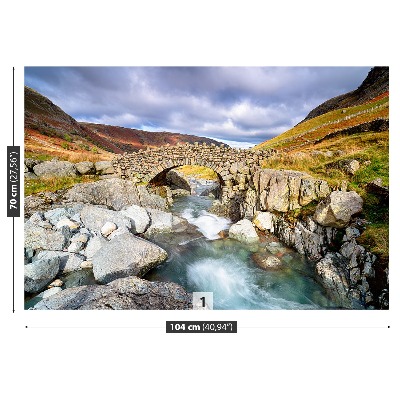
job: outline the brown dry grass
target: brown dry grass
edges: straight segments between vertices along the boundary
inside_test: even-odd
[[[74,163],[82,161],[91,161],[93,162],[111,160],[114,156],[114,154],[98,148],[84,139],[74,142],[67,136],[65,140],[58,137],[51,137],[41,134],[37,131],[32,129],[26,129],[24,142],[25,146],[25,157],[28,157],[40,159],[48,159],[57,158],[61,160],[73,162]]]

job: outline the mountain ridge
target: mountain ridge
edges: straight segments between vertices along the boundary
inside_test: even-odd
[[[24,128],[25,132],[25,148],[31,157],[36,154],[41,155],[55,156],[61,158],[76,158],[80,152],[82,158],[89,158],[94,153],[97,158],[110,158],[115,154],[121,154],[125,152],[132,152],[149,147],[159,147],[167,144],[172,145],[187,143],[204,142],[208,144],[222,145],[223,143],[213,139],[194,135],[168,132],[150,132],[137,129],[85,122],[78,122],[49,99],[35,90],[25,86],[24,90],[25,108]]]
[[[369,72],[367,76],[358,88],[354,90],[332,98],[324,102],[309,112],[305,119],[304,119],[296,125],[298,125],[308,120],[337,109],[351,107],[365,103],[389,91],[389,67],[374,67]]]

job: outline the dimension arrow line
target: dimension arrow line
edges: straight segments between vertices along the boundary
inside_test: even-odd
[[[15,311],[15,219],[14,217],[12,218],[13,224],[13,231],[12,229],[13,235],[12,233],[13,239],[13,244],[12,248],[13,254],[13,314]],[[13,85],[12,83],[13,91],[12,99],[13,105],[13,147],[15,144],[15,67],[13,67]]]

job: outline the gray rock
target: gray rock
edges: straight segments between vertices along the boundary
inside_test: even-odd
[[[353,159],[341,159],[343,160],[336,161],[325,165],[326,168],[337,168],[344,172],[345,173],[350,175],[354,175],[360,167],[360,164],[357,160]]]
[[[84,243],[79,241],[74,241],[68,246],[67,251],[71,253],[79,253],[84,247]]]
[[[139,238],[129,233],[118,236],[102,247],[93,257],[93,271],[96,281],[100,283],[107,283],[115,279],[133,275],[138,276],[142,276],[154,267],[166,260],[168,256],[165,250],[154,244]]]
[[[70,219],[78,213],[79,213],[83,206],[84,205],[78,204],[76,204],[71,207],[64,207],[54,208],[49,210],[44,213],[44,217],[53,225],[57,225],[58,222],[63,219]]]
[[[66,226],[72,231],[76,231],[80,228],[80,224],[67,218],[62,218],[57,222],[56,227],[58,229],[63,228],[61,227]]]
[[[354,175],[359,169],[360,167],[360,163],[356,160],[347,160],[349,161],[345,163],[343,167],[344,171],[350,175]]]
[[[351,308],[352,304],[349,298],[349,277],[346,271],[347,267],[346,260],[338,253],[327,253],[325,257],[316,264],[316,271],[323,285],[327,290],[332,300],[342,307],[347,308]]]
[[[34,212],[29,219],[29,223],[30,222],[37,225],[42,222],[45,221],[44,214],[43,212]]]
[[[48,220],[49,220],[52,225],[56,225],[60,220],[71,217],[69,211],[65,208],[56,208],[50,210],[45,213],[44,212],[44,217]]]
[[[362,211],[363,200],[356,192],[352,191],[349,192],[335,191],[329,194],[326,199],[319,203],[314,214],[314,218],[320,225],[341,228],[345,227],[349,223],[352,216]]]
[[[360,236],[360,232],[357,228],[353,227],[347,227],[345,231],[345,235],[343,237],[343,241],[349,241]]]
[[[59,273],[60,258],[51,258],[53,259],[36,260],[31,263],[24,266],[24,288],[25,292],[32,293],[38,292],[49,284],[55,277]]]
[[[172,232],[172,214],[162,211],[154,209],[146,209],[150,217],[151,222],[149,227],[146,232],[146,236],[150,236],[156,233],[163,232]]]
[[[92,269],[84,268],[86,269],[82,269],[69,273],[63,277],[64,282],[63,289],[67,289],[79,286],[89,285],[93,285],[97,283],[96,282],[93,275]]]
[[[272,213],[268,212],[258,212],[253,220],[253,224],[260,230],[263,231],[271,231],[272,228],[273,230],[273,219],[274,217]]]
[[[38,179],[38,176],[35,174],[31,172],[25,172],[24,174],[24,178],[27,179]]]
[[[108,222],[112,222],[119,228],[125,227],[130,231],[132,224],[131,219],[127,217],[119,212],[91,205],[86,205],[81,211],[81,218],[82,222],[86,228],[100,233],[103,226]]]
[[[37,211],[45,211],[51,208],[53,204],[59,200],[59,196],[55,193],[51,192],[42,192],[37,194],[28,196],[24,198],[24,213],[25,217],[28,217]]]
[[[83,261],[80,266],[83,269],[92,269],[93,267],[93,263],[90,261],[86,261],[88,260],[84,261]]]
[[[133,221],[132,226],[132,233],[144,233],[150,225],[150,218],[148,212],[142,207],[135,205],[133,205],[125,209],[121,210],[121,213]]]
[[[24,245],[25,248],[29,248],[35,250],[41,249],[44,250],[62,250],[65,246],[67,242],[67,239],[62,232],[56,231],[49,229],[44,228],[33,224],[28,221],[25,223],[24,232],[25,236]]]
[[[85,252],[87,259],[92,259],[96,252],[106,244],[108,243],[107,240],[100,236],[93,236],[89,241],[86,247]]]
[[[71,242],[82,242],[84,244],[88,242],[89,238],[89,234],[85,233],[81,233],[81,231],[77,233],[71,238]]]
[[[145,186],[138,186],[137,189],[140,200],[140,203],[130,203],[133,204],[140,205],[141,207],[161,210],[165,210],[168,206],[168,204],[167,199],[164,198],[158,195],[153,194],[149,193],[149,192]],[[172,199],[172,195],[171,193],[171,197]]]
[[[316,179],[302,172],[289,170],[284,170],[264,169],[255,172],[253,176],[253,185],[257,188],[258,192],[260,207],[261,211],[273,211],[286,212],[290,210],[296,209],[308,204],[314,200],[324,198],[329,194],[330,190],[326,181]]]
[[[114,168],[111,161],[99,161],[95,163],[95,169],[97,174],[105,175],[108,174],[114,174]]]
[[[66,192],[64,199],[65,202],[74,202],[99,205],[104,205],[118,211],[132,205],[138,205],[144,207],[148,207],[161,209],[165,209],[167,205],[166,200],[156,195],[150,194],[144,186],[136,186],[131,181],[117,178],[113,178],[94,182],[77,184]]]
[[[34,255],[34,253],[33,249],[29,248],[24,248],[24,264],[29,264],[31,262]]]
[[[80,255],[74,253],[59,251],[42,251],[37,253],[33,259],[34,261],[45,260],[50,260],[59,259],[59,271],[63,273],[67,273],[81,269],[81,264],[84,259],[84,257]]]
[[[33,308],[38,302],[55,294],[62,291],[62,287],[52,287],[40,293],[26,302],[25,303],[24,308],[27,309],[33,309]]]
[[[188,293],[180,286],[171,282],[151,282],[135,277],[128,277],[126,278],[118,279],[106,285],[98,285],[84,286],[67,289],[36,304],[33,309],[38,310],[76,310],[80,309],[89,310],[97,309],[106,310],[130,310],[134,309],[157,310],[165,310],[192,309],[192,295]]]
[[[255,253],[252,257],[256,264],[260,267],[264,269],[276,269],[281,267],[282,265],[281,261],[278,257],[272,256],[265,254]]]
[[[93,174],[95,171],[95,167],[93,162],[88,161],[84,161],[82,162],[76,163],[75,166],[78,172],[82,175],[89,174]]]
[[[44,299],[49,297],[53,295],[62,291],[62,288],[60,287],[52,287],[42,292],[36,296],[35,297],[35,298],[40,299]]]
[[[48,285],[49,288],[56,287],[61,287],[63,285],[63,281],[60,279],[56,279]]]
[[[108,240],[112,240],[116,237],[123,234],[132,232],[125,227],[121,227],[112,232],[107,238]]]
[[[33,224],[41,227],[47,229],[52,229],[52,224],[45,219],[44,216],[43,212],[35,212],[29,219],[28,221]]]
[[[255,229],[251,221],[247,220],[248,219],[243,219],[232,225],[229,230],[229,237],[244,243],[254,243],[259,241],[259,238]]]
[[[108,221],[102,226],[100,231],[103,236],[107,237],[113,232],[117,229],[117,225],[114,223],[110,221]]]
[[[75,165],[69,162],[65,161],[46,161],[34,166],[33,169],[35,174],[40,177],[65,177],[67,176],[72,177],[76,177],[76,170]]]
[[[33,171],[33,167],[36,165],[41,163],[42,161],[37,160],[29,158],[26,158],[24,161],[24,163],[28,169],[29,171]]]

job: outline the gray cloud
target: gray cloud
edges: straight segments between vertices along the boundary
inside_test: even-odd
[[[310,110],[330,98],[358,88],[371,67],[25,67],[25,83],[49,98],[77,120],[159,131],[169,131],[199,135],[237,142],[257,143],[279,134],[290,128],[306,116]]]

